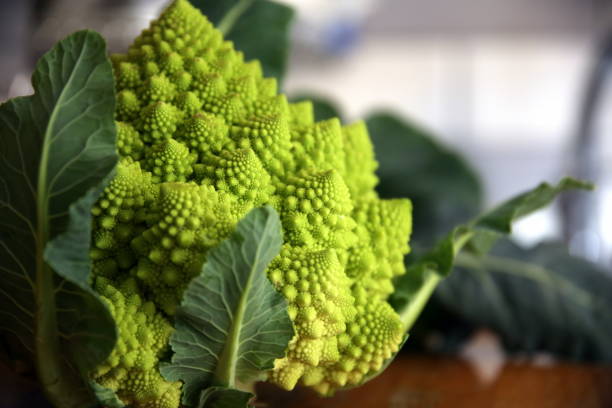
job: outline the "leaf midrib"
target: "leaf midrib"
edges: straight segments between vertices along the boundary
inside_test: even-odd
[[[253,279],[257,271],[257,266],[259,265],[260,255],[265,240],[261,239],[258,244],[256,254],[251,265],[246,284],[239,301],[228,332],[228,338],[219,359],[213,378],[213,382],[226,387],[235,388],[236,366],[236,362],[238,358],[239,341],[243,325],[244,313],[251,288]],[[266,236],[270,223],[266,218],[266,224],[263,231],[262,236]]]
[[[49,221],[48,217],[49,199],[47,180],[47,170],[49,163],[50,146],[52,141],[52,129],[54,129],[58,113],[58,107],[62,106],[67,90],[71,89],[75,76],[81,65],[84,52],[87,42],[83,40],[83,44],[65,85],[62,89],[50,113],[43,137],[43,145],[41,151],[41,158],[38,170],[37,196],[36,255],[36,286],[35,297],[36,303],[35,340],[35,349],[38,356],[37,361],[39,377],[44,386],[45,391],[53,393],[52,388],[62,383],[60,377],[63,373],[60,349],[53,280],[53,272],[44,259],[44,250],[49,237]],[[41,100],[45,98],[41,95]]]
[[[68,89],[70,89],[76,72],[78,71],[81,64],[86,42],[82,47],[66,84],[61,91],[57,100],[52,109],[43,137],[43,147],[41,153],[41,159],[38,174],[37,199],[38,217],[38,232],[39,246],[42,246],[39,259],[42,259],[42,251],[48,238],[48,227],[47,223],[42,221],[47,213],[49,204],[48,199],[50,195],[47,190],[47,169],[49,161],[49,152],[52,141],[52,137],[51,130],[55,128],[55,124],[58,112],[58,107],[63,105],[63,101]],[[40,231],[42,226],[43,231]]]

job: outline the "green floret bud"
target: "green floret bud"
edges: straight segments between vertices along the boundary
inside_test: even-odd
[[[278,188],[278,194],[281,198],[280,203],[281,216],[286,233],[286,240],[295,246],[306,246],[314,248],[335,248],[340,250],[349,248],[355,241],[354,229],[356,224],[350,216],[353,206],[348,189],[335,169],[311,174],[303,173],[299,176],[293,176],[289,178],[284,186]]]
[[[144,162],[145,169],[151,172],[153,182],[157,183],[161,182],[186,181],[193,172],[193,165],[197,156],[191,153],[185,145],[171,138],[159,142],[152,146],[147,153]]]
[[[359,281],[360,285],[374,295],[384,299],[393,291],[393,279],[405,273],[404,256],[409,252],[408,239],[412,230],[411,207],[411,201],[404,199],[383,200],[376,198],[357,202],[353,214],[357,226],[358,244],[349,250],[349,258],[347,266],[347,275]]]
[[[294,154],[297,170],[315,168],[324,170],[329,169],[333,169],[337,171],[341,174],[345,173],[344,163],[345,157],[343,147],[342,132],[340,123],[337,118],[319,122],[301,129],[294,133],[292,137],[294,144]]]
[[[351,195],[355,200],[364,199],[376,196],[374,188],[379,181],[375,174],[378,164],[374,157],[373,147],[364,121],[358,121],[343,127],[342,130],[345,154],[344,172],[343,176]]]
[[[235,93],[240,94],[244,101],[254,101],[257,95],[257,88],[255,78],[251,76],[245,76],[243,77],[235,78],[228,81],[228,91]]]
[[[139,113],[141,108],[141,104],[135,92],[128,89],[120,91],[117,95],[117,99],[116,114],[117,119],[121,121],[130,121],[134,119]]]
[[[178,94],[175,99],[174,103],[177,108],[183,112],[188,116],[192,116],[202,109],[202,103],[194,92],[186,91]]]
[[[204,101],[203,109],[208,112],[222,116],[229,122],[233,122],[238,120],[245,115],[245,110],[244,103],[240,95],[235,93],[228,93],[222,96],[210,98],[203,96]]]
[[[130,124],[123,122],[116,122],[117,130],[117,147],[119,154],[123,157],[129,157],[135,160],[139,160],[142,156],[144,149],[144,145],[138,133]]]
[[[271,183],[271,179],[252,149],[239,149],[234,151],[223,151],[219,156],[211,155],[207,156],[199,167],[198,176],[202,184],[211,185],[218,191],[223,191],[236,197],[240,206],[239,212],[244,215],[251,209],[269,202],[274,189]]]
[[[232,143],[228,136],[228,127],[224,119],[218,116],[203,112],[199,112],[185,122],[177,132],[176,139],[188,146],[191,150],[197,152],[200,162],[204,160],[207,155],[212,154],[218,154]]]
[[[258,83],[259,96],[263,98],[276,96],[277,92],[278,86],[277,82],[275,78],[262,78]]]
[[[124,61],[126,62],[119,62],[116,66],[115,74],[116,80],[116,84],[119,89],[129,88],[133,89],[137,87],[141,84],[141,78],[139,66],[135,64],[130,62]]]
[[[192,75],[189,73],[185,71],[175,73],[172,77],[172,81],[176,86],[178,91],[186,91],[190,89],[190,87],[192,79]]]
[[[150,77],[145,84],[142,93],[143,99],[149,102],[163,101],[170,102],[176,94],[176,88],[169,78],[162,74],[158,74]]]
[[[163,102],[156,102],[147,106],[142,112],[142,116],[137,124],[137,128],[143,136],[144,141],[149,143],[160,140],[169,139],[175,132],[181,115],[180,111],[171,104]]]
[[[303,102],[293,103],[289,104],[290,115],[291,121],[291,125],[297,128],[301,128],[303,129],[314,124],[314,110],[312,102],[308,101],[301,101]]]
[[[183,58],[176,52],[171,51],[163,54],[160,59],[160,65],[163,71],[170,75],[183,71],[184,62]]]
[[[223,97],[227,92],[227,86],[225,81],[220,74],[206,71],[202,72],[199,71],[198,64],[194,62],[194,66],[189,71],[192,77],[190,88],[205,104],[205,106],[211,105],[215,100]]]
[[[255,152],[270,175],[277,178],[283,178],[291,164],[290,141],[290,136],[287,118],[279,114],[269,116],[253,117],[249,119],[238,122],[231,127],[230,132],[230,137],[235,141],[237,145],[243,148],[250,148]]]

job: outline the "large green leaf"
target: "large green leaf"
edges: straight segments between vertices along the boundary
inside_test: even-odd
[[[383,198],[408,197],[413,202],[414,212],[411,245],[415,253],[430,247],[453,226],[469,220],[481,211],[482,193],[480,181],[476,174],[465,160],[455,152],[439,144],[430,133],[406,121],[391,113],[380,112],[367,115],[366,123],[373,142],[379,166],[377,173],[381,182],[376,188]]]
[[[252,210],[238,225],[233,235],[210,252],[201,274],[189,284],[175,318],[175,332],[171,338],[170,344],[174,352],[171,363],[162,367],[161,372],[168,380],[183,380],[183,400],[185,404],[195,405],[202,390],[211,386],[235,388],[236,382],[248,383],[262,378],[265,371],[272,368],[274,360],[283,356],[288,343],[293,335],[292,324],[287,312],[287,306],[283,296],[277,292],[268,280],[265,271],[270,261],[279,253],[282,243],[282,231],[279,216],[270,206]]]
[[[503,240],[493,248],[491,254],[480,257],[469,252],[458,254],[454,273],[440,285],[437,294],[444,304],[462,317],[476,325],[489,327],[498,332],[509,348],[524,351],[543,350],[572,358],[612,362],[612,278],[595,265],[576,257],[570,256],[563,245],[552,243],[541,244],[530,250],[526,250],[507,240]]]
[[[3,336],[15,336],[31,354],[37,365],[39,378],[48,396],[55,405],[65,407],[83,407],[93,404],[95,399],[81,373],[92,368],[109,354],[115,342],[114,322],[109,312],[88,284],[91,219],[90,210],[116,163],[114,112],[114,86],[111,65],[107,58],[105,42],[100,35],[91,31],[81,31],[67,37],[41,58],[32,77],[34,95],[12,99],[0,106],[0,262],[2,274],[0,281],[0,327]]]
[[[592,185],[573,179],[567,178],[562,180],[555,186],[543,183],[534,189],[523,193],[465,224],[456,227],[430,250],[426,252],[415,262],[409,265],[406,273],[396,281],[396,289],[390,298],[390,302],[400,314],[407,330],[412,326],[441,279],[449,275],[452,270],[457,254],[462,250],[480,255],[486,252],[502,236],[511,232],[512,223],[524,216],[546,206],[561,192],[573,189],[590,189]]]
[[[224,34],[226,39],[232,41],[237,49],[243,52],[247,60],[256,59],[260,61],[265,75],[269,77],[276,77],[281,84],[285,73],[289,49],[289,31],[294,15],[293,9],[285,5],[266,0],[192,0],[193,4],[201,10]]]

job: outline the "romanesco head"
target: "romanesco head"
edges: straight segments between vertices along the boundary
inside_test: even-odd
[[[235,49],[188,0],[175,0],[136,40],[125,55],[112,55],[117,91],[118,154],[122,157],[115,176],[93,209],[94,225],[92,252],[94,285],[108,304],[119,326],[119,341],[109,359],[92,376],[102,384],[116,391],[120,398],[133,407],[179,407],[180,384],[164,381],[157,368],[167,346],[171,319],[190,280],[199,273],[209,251],[230,234],[238,221],[251,209],[268,203],[279,210],[286,241],[280,254],[266,271],[272,284],[285,296],[295,331],[284,358],[278,359],[268,379],[289,390],[299,382],[327,395],[344,386],[357,384],[375,371],[396,351],[404,335],[399,318],[385,300],[393,288],[393,278],[404,273],[403,260],[411,227],[411,209],[409,200],[381,200],[375,192],[377,164],[364,122],[343,126],[337,118],[315,123],[311,102],[289,103],[283,94],[277,94],[275,79],[264,78],[258,61],[245,62],[243,54]]]

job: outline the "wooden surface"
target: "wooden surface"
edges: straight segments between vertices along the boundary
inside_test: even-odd
[[[553,408],[612,408],[612,366],[559,363],[541,366],[530,363],[505,363],[496,377],[487,382],[479,379],[472,366],[463,360],[451,357],[400,356],[382,375],[361,387],[353,390],[337,393],[335,397],[323,399],[306,390],[300,390],[291,394],[265,384],[259,384],[257,390],[259,397],[257,406],[275,408],[357,408],[361,407],[392,408]]]
[[[257,384],[258,399],[257,406],[263,408],[467,408],[612,408],[612,366],[560,363],[538,365],[528,362],[521,363],[513,362],[503,364],[497,374],[487,380],[478,375],[472,364],[456,357],[411,355],[398,357],[382,375],[359,388],[337,393],[333,398],[318,398],[311,390],[297,389],[289,393],[268,384]],[[7,376],[7,372],[0,369],[0,408],[48,408],[39,392],[28,382]]]

